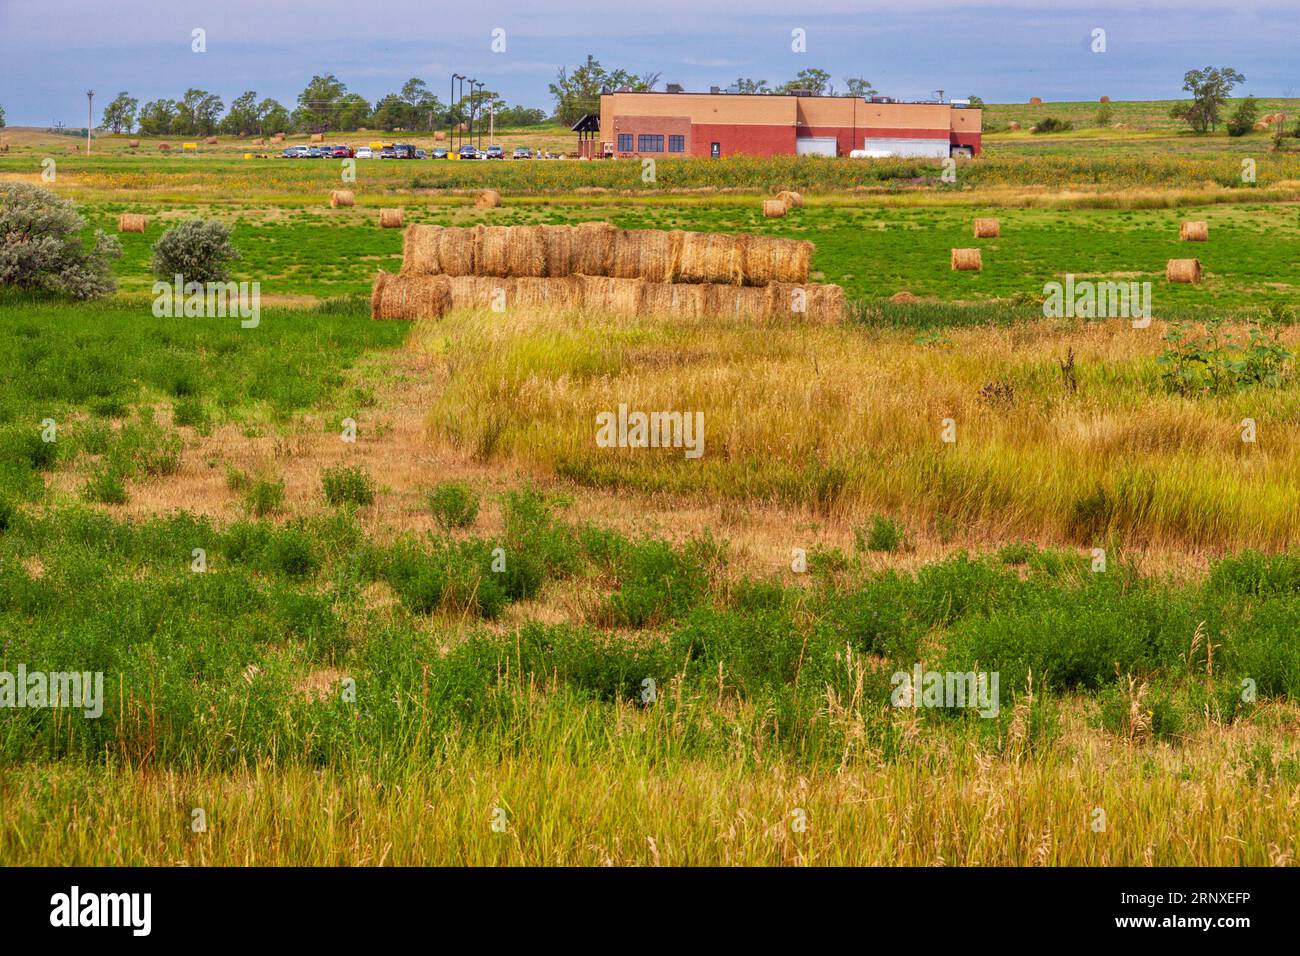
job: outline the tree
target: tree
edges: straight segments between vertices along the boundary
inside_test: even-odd
[[[985,104],[982,98],[976,95],[972,94],[967,97],[972,108],[984,108]]]
[[[1245,82],[1245,77],[1233,68],[1217,68],[1208,67],[1202,70],[1192,70],[1185,73],[1183,89],[1193,94],[1192,104],[1178,104],[1171,111],[1172,117],[1184,120],[1198,133],[1216,130],[1221,109],[1235,86]]]
[[[831,77],[828,72],[818,69],[806,69],[799,72],[794,79],[779,87],[777,92],[788,94],[795,90],[805,90],[814,95],[833,94],[833,88],[830,84]]]
[[[31,290],[46,290],[78,299],[87,299],[109,294],[115,289],[115,281],[111,264],[123,252],[116,238],[96,229],[92,247],[87,251],[80,236],[85,224],[71,200],[61,199],[43,188],[27,183],[2,183],[0,187],[0,284]]]
[[[131,131],[138,108],[138,100],[129,96],[127,92],[123,91],[118,94],[116,98],[105,107],[102,120],[102,125],[110,129],[115,134]]]
[[[878,91],[874,87],[868,80],[861,78],[851,78],[845,79],[849,94],[852,96],[866,99],[876,95]]]
[[[408,107],[397,94],[389,94],[377,103],[369,120],[376,128],[390,131],[403,126],[406,120]]]
[[[1096,114],[1095,121],[1098,127],[1106,128],[1110,127],[1113,121],[1113,111],[1109,104],[1101,104],[1098,109]]]
[[[191,88],[186,93],[179,105],[174,131],[181,134],[210,136],[217,131],[224,105],[220,97],[207,91]]]
[[[735,82],[736,91],[740,94],[766,94],[771,92],[768,82],[764,79],[756,80],[749,78],[740,77]]]
[[[140,109],[138,120],[140,132],[147,135],[164,135],[172,132],[178,113],[178,105],[174,100],[166,99],[161,99],[148,102]]]
[[[0,105],[0,128],[4,128],[5,124],[5,116],[4,109],[2,105]]]
[[[372,108],[366,99],[359,94],[353,93],[347,93],[339,99],[336,105],[334,125],[340,130],[355,130],[362,126],[371,125]]]
[[[408,113],[407,120],[403,125],[407,128],[432,130],[442,119],[445,108],[436,97],[428,89],[424,81],[413,77],[404,84],[399,94],[403,102],[407,105]]]
[[[572,125],[585,114],[599,112],[599,99],[602,89],[616,90],[625,89],[639,92],[650,91],[658,84],[661,74],[656,72],[636,75],[621,69],[608,71],[589,53],[585,62],[570,73],[566,68],[561,68],[557,73],[556,81],[548,86],[556,101],[555,118],[567,125]]]
[[[257,95],[255,91],[246,91],[231,102],[229,110],[226,116],[222,121],[221,128],[224,133],[231,135],[247,135],[257,130],[259,125],[259,119]]]
[[[1227,125],[1229,136],[1238,137],[1245,135],[1251,131],[1259,117],[1259,108],[1256,99],[1252,96],[1247,96],[1238,105],[1236,110]]]
[[[499,107],[496,112],[496,120],[498,127],[505,128],[538,125],[546,121],[546,115],[543,110],[518,106],[511,107]]]
[[[299,129],[322,131],[330,126],[333,120],[336,107],[347,91],[346,86],[331,73],[324,76],[315,75],[298,97],[298,107],[294,114],[294,120]]]
[[[257,109],[258,121],[258,132],[265,136],[276,133],[287,132],[292,125],[292,119],[287,108],[274,99],[268,98],[262,100]]]

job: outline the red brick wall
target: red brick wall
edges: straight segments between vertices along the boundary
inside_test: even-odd
[[[793,155],[795,151],[795,131],[793,126],[779,125],[694,124],[688,142],[689,155],[708,158],[711,154],[711,143],[719,142],[722,157],[741,155],[762,156]]]
[[[972,147],[975,155],[980,155],[982,151],[982,133],[971,133],[952,131],[950,138],[950,144],[957,146],[968,146]]]
[[[615,143],[615,155],[620,158],[646,156],[661,158],[679,158],[691,154],[691,138],[692,127],[688,117],[620,116],[614,117],[614,130],[601,129],[600,141]],[[664,136],[664,152],[639,153],[636,148],[638,141],[637,137],[642,134],[653,135],[658,134]],[[681,153],[669,153],[669,138],[672,134],[685,136],[685,151]],[[633,150],[629,151],[618,151],[618,134],[631,134]]]

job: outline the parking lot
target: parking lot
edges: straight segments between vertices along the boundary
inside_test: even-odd
[[[493,144],[481,149],[471,144],[466,144],[454,149],[438,145],[429,150],[406,143],[371,143],[366,145],[354,146],[345,144],[325,145],[296,145],[285,148],[279,156],[286,159],[348,159],[391,159],[516,160],[563,160],[568,158],[566,154],[539,151],[523,145],[508,152],[501,146]]]

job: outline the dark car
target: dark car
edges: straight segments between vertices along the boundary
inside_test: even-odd
[[[447,148],[437,147],[432,150],[431,159],[447,159],[449,154]]]
[[[304,158],[307,154],[307,148],[302,146],[292,146],[283,150],[281,157],[287,159]]]
[[[467,144],[460,147],[459,152],[460,159],[478,159],[478,153],[476,147],[470,144]]]
[[[394,145],[395,157],[399,159],[416,159],[416,148],[410,144],[400,143]]]
[[[504,151],[502,146],[493,144],[495,145],[489,145],[486,152],[486,158],[490,160],[493,159],[504,159]]]
[[[304,154],[306,158],[324,158],[327,154],[326,150],[316,146],[307,147],[307,152]]]
[[[514,149],[513,154],[513,159],[529,159],[533,158],[531,148],[521,146]]]

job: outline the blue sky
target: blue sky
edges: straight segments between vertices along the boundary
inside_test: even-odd
[[[121,89],[144,100],[180,96],[192,85],[217,93],[227,102],[249,88],[291,106],[312,74],[331,72],[372,102],[417,75],[445,100],[453,70],[483,79],[510,103],[550,109],[547,85],[561,65],[574,65],[591,52],[607,67],[656,72],[695,91],[747,76],[781,83],[809,66],[828,70],[842,89],[845,76],[864,76],[884,94],[923,99],[941,87],[950,96],[979,95],[990,101],[1059,100],[1176,98],[1186,69],[1211,65],[1236,67],[1249,79],[1244,91],[1263,96],[1300,95],[1300,4],[1253,0],[1168,0],[1079,3],[1017,0],[892,0],[886,3],[839,0],[573,0],[569,2],[381,0],[0,0],[0,100],[10,125],[85,124],[85,89],[97,89],[96,111]],[[791,52],[791,29],[806,30],[807,52]],[[194,28],[206,30],[207,53],[190,51]],[[1106,53],[1090,50],[1093,29],[1106,30]],[[505,30],[506,52],[491,52],[492,30]]]

